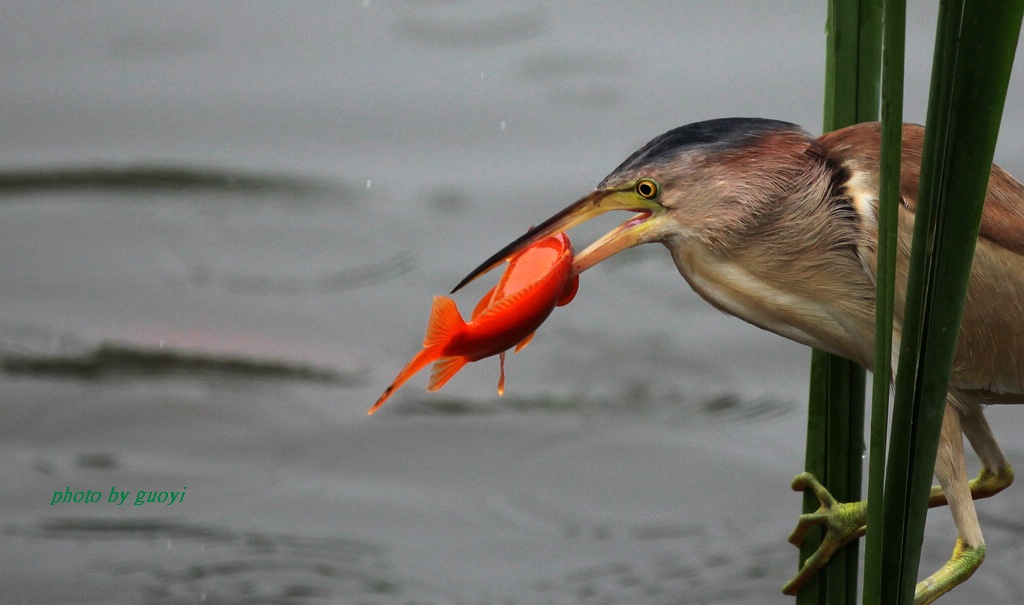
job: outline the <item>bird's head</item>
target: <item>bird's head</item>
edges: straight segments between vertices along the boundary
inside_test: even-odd
[[[555,233],[561,232],[607,212],[618,210],[631,211],[634,215],[575,256],[573,273],[578,274],[621,251],[644,243],[661,242],[672,245],[684,240],[699,240],[711,243],[717,239],[733,237],[744,223],[751,221],[752,201],[764,197],[764,192],[789,179],[784,173],[792,166],[802,164],[790,160],[787,148],[798,154],[805,154],[809,135],[797,126],[786,122],[753,118],[727,118],[689,124],[661,134],[632,154],[590,193],[545,221],[492,256],[460,282],[453,292],[523,249]]]

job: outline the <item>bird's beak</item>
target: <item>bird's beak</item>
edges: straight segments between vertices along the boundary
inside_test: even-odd
[[[522,250],[552,235],[559,233],[609,211],[618,210],[632,211],[638,214],[612,230],[574,257],[573,274],[577,275],[618,252],[647,241],[643,237],[652,224],[651,220],[667,213],[665,207],[652,200],[646,200],[636,195],[631,188],[595,191],[567,207],[497,252],[469,274],[453,289],[453,293]]]

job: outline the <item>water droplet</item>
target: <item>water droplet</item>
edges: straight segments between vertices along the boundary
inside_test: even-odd
[[[501,130],[506,130],[506,122],[503,120],[500,121],[500,126]]]
[[[366,183],[366,187],[367,189],[371,188],[372,183],[371,179],[367,179]]]
[[[362,0],[362,5],[364,8],[369,7],[370,3],[370,1],[368,0]]]
[[[162,349],[164,348],[164,340],[160,340],[159,343],[159,348]]]
[[[171,547],[171,541],[169,538],[167,541],[167,549],[169,550]]]
[[[483,71],[481,71],[480,74],[480,78],[483,79],[485,75]]]

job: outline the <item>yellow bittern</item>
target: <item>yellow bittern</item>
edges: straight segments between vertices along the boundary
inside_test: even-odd
[[[611,210],[625,210],[636,214],[580,253],[573,263],[577,275],[619,251],[641,244],[658,242],[667,247],[681,275],[698,294],[720,310],[789,339],[853,360],[871,370],[873,357],[880,125],[859,124],[814,138],[793,123],[753,118],[728,118],[689,124],[660,135],[632,154],[588,195],[561,211],[484,262],[458,288],[526,246]],[[941,432],[930,506],[949,505],[959,535],[950,561],[917,586],[915,603],[930,603],[969,577],[984,559],[985,547],[973,500],[993,495],[1012,484],[1013,470],[998,446],[983,413],[984,404],[1024,402],[1024,186],[995,165],[991,173]],[[814,478],[803,473],[793,487],[814,489],[823,505],[820,514],[803,516],[790,540],[798,544],[809,525],[824,523],[828,528],[823,546],[783,590],[792,595],[842,544],[863,534],[866,517],[865,502],[838,504]],[[923,137],[921,126],[904,126],[893,351],[899,351],[910,247],[918,193]],[[980,458],[983,467],[978,478],[968,481],[963,448],[964,434]]]

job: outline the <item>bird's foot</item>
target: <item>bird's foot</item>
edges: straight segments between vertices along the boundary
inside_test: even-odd
[[[1013,483],[1014,479],[1014,473],[1011,465],[1007,463],[999,468],[991,469],[987,467],[983,467],[976,478],[970,481],[970,485],[972,496],[975,500],[989,497],[998,493]]]
[[[832,556],[838,549],[847,543],[864,535],[866,527],[867,513],[866,501],[847,503],[839,503],[811,473],[800,473],[793,481],[792,487],[796,492],[811,488],[821,503],[820,507],[816,512],[800,516],[796,527],[790,536],[788,541],[797,546],[801,544],[807,531],[817,525],[826,525],[826,532],[819,547],[804,563],[797,575],[783,587],[783,594],[795,595],[806,581],[810,579]]]
[[[978,476],[969,482],[972,499],[977,500],[993,496],[1012,484],[1014,480],[1014,473],[1012,468],[1008,463],[1000,467],[993,469],[983,466]],[[940,486],[932,486],[928,507],[942,506],[947,505],[947,499]]]
[[[968,579],[981,564],[985,557],[985,548],[984,544],[974,547],[968,546],[963,540],[958,538],[951,559],[941,568],[916,586],[914,605],[929,605],[956,586]]]

